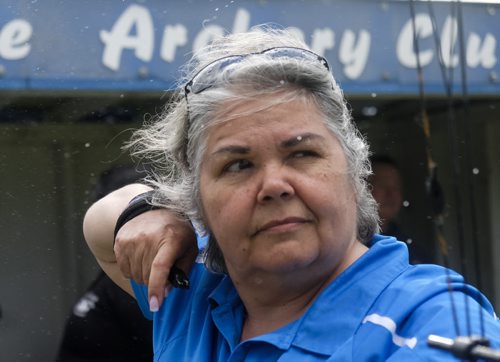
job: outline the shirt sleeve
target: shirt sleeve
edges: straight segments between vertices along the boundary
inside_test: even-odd
[[[373,307],[365,318],[357,334],[356,341],[353,352],[357,360],[372,360],[372,358],[393,362],[400,361],[458,361],[450,352],[429,346],[427,340],[430,335],[436,335],[447,338],[454,339],[458,336],[481,335],[481,320],[478,313],[481,313],[484,324],[484,334],[489,340],[493,348],[500,348],[500,323],[493,311],[491,304],[477,289],[463,283],[463,279],[456,274],[451,274],[453,292],[450,294],[445,278],[440,275],[442,271],[423,268],[415,270],[434,274],[434,278],[416,278],[402,279],[397,287],[389,288]]]
[[[149,309],[148,295],[148,291],[147,286],[143,284],[139,284],[132,280],[131,281],[131,285],[138,304],[143,314],[147,319],[152,320],[153,318],[153,314]]]
[[[189,276],[190,284],[190,288],[181,293],[182,296],[189,299],[194,292],[200,287],[200,284],[204,284],[205,280],[202,278],[208,278],[213,283],[217,283],[218,278],[214,276],[210,276],[211,274],[206,271],[202,263],[196,262],[192,268]],[[131,284],[135,297],[143,315],[150,320],[154,320],[154,313],[149,310],[148,289],[146,285],[137,283],[131,279]],[[179,293],[172,293],[166,298],[169,299],[169,303],[163,303],[162,307],[167,304],[176,304],[181,305],[186,302],[181,298],[177,298]],[[175,303],[171,300],[171,296],[176,296]],[[175,292],[174,288],[173,292]]]
[[[500,348],[500,324],[497,318],[493,315],[487,312],[471,297],[457,291],[453,296],[456,300],[454,306],[458,321],[458,327],[453,319],[452,311],[450,305],[450,295],[444,295],[440,297],[442,305],[437,304],[424,308],[421,313],[418,313],[412,318],[416,328],[409,328],[409,330],[415,330],[415,336],[418,341],[414,349],[402,348],[398,350],[386,360],[391,362],[398,361],[418,360],[427,361],[456,361],[460,360],[449,351],[444,350],[428,345],[428,337],[431,335],[436,335],[447,338],[454,339],[457,335],[464,336],[480,336],[481,330],[479,312],[483,313],[484,333],[490,342],[492,348]],[[468,316],[466,314],[467,307],[469,309]]]

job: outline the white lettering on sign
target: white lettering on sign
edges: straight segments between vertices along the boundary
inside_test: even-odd
[[[496,43],[495,37],[491,34],[487,33],[481,47],[481,38],[475,33],[470,33],[467,44],[467,50],[466,57],[468,66],[474,68],[478,67],[480,65],[486,69],[490,69],[494,67],[497,63],[497,59],[495,55]]]
[[[354,32],[350,30],[346,30],[343,35],[340,46],[339,58],[344,67],[344,73],[348,79],[356,79],[360,77],[364,69],[369,56],[371,37],[370,33],[364,29],[359,32],[359,38],[356,43],[356,36]]]
[[[473,68],[480,66],[486,69],[491,69],[497,64],[496,49],[496,38],[490,33],[486,33],[483,42],[477,33],[471,32],[468,37],[466,44],[466,66]],[[444,66],[449,68],[458,66],[459,60],[457,45],[458,31],[458,25],[457,21],[454,17],[448,16],[445,21],[440,35],[439,44],[441,51],[441,59]],[[417,57],[414,40],[412,20],[410,18],[402,28],[397,41],[396,50],[397,57],[401,65],[410,68],[417,68]],[[433,31],[432,22],[428,14],[418,14],[415,19],[415,24],[417,41],[420,45],[422,40],[433,36]],[[425,49],[419,48],[419,54],[420,64],[423,67],[431,63],[434,57],[435,53],[432,49]]]
[[[395,49],[397,60],[402,66],[413,69],[417,67],[417,55],[421,66],[425,67],[436,61],[441,61],[445,67],[455,67],[459,64],[458,45],[458,23],[455,17],[449,16],[444,20],[437,40],[440,44],[435,46],[432,21],[428,13],[420,13],[415,16],[415,25],[410,18],[404,23],[397,38]],[[118,18],[109,31],[101,29],[100,36],[105,46],[102,59],[104,65],[115,72],[119,70],[124,50],[132,50],[137,58],[145,62],[151,62],[154,51],[154,25],[150,11],[144,6],[135,4],[129,6]],[[370,56],[372,36],[366,29],[353,29],[345,28],[339,38],[338,57],[343,75],[350,80],[356,80],[362,76]],[[175,62],[178,56],[178,49],[187,45],[191,39],[194,52],[227,33],[226,29],[219,25],[213,23],[206,25],[197,33],[189,36],[188,29],[184,24],[165,24],[160,45],[160,58],[167,63]],[[481,37],[478,33],[470,32],[466,44],[466,61],[468,66],[472,68],[482,67],[491,70],[497,63],[497,43],[495,38],[490,32]],[[19,57],[22,49],[29,49],[29,44],[25,43],[31,34],[31,30],[18,30],[14,32],[6,26],[0,35],[1,55],[6,56],[6,49],[17,51]],[[330,27],[314,28],[311,37],[311,50],[323,56],[336,47],[336,34]],[[242,7],[236,11],[232,29],[233,33],[244,32],[249,29],[251,21],[251,13]],[[302,40],[307,40],[303,30],[297,27],[287,27],[288,30]],[[414,44],[416,40],[419,45],[419,54]],[[387,57],[391,54],[386,45]],[[441,54],[437,53],[440,48]]]
[[[417,55],[415,51],[415,47],[413,27],[412,21],[410,18],[403,27],[397,40],[396,49],[397,58],[402,65],[409,68],[417,68]],[[418,43],[420,39],[424,39],[432,36],[433,32],[432,24],[431,20],[427,14],[417,14],[415,17],[415,30],[417,41]],[[433,51],[429,49],[424,50],[420,48],[418,56],[419,56],[420,64],[423,67],[427,65],[432,61],[433,55]]]
[[[460,64],[458,30],[458,20],[449,14],[442,23],[433,25],[430,15],[426,13],[418,13],[413,22],[410,17],[404,23],[397,37],[394,51],[398,63],[404,67],[415,69],[417,65],[417,55],[421,66],[425,67],[440,61],[447,68],[455,68]],[[155,26],[151,11],[144,5],[132,4],[120,14],[110,29],[100,30],[99,35],[103,43],[102,64],[112,71],[119,71],[125,51],[130,51],[136,58],[145,62],[152,62],[155,51]],[[337,33],[330,27],[312,28],[310,44],[312,50],[323,56],[333,57],[332,52],[336,49],[341,68],[335,70],[352,81],[361,78],[371,56],[372,33],[364,29],[341,28]],[[166,63],[174,63],[179,57],[178,50],[191,44],[194,52],[230,31],[234,33],[245,32],[250,28],[251,14],[246,8],[237,8],[231,30],[213,23],[204,26],[197,33],[189,34],[189,28],[183,23],[165,24],[159,45],[159,58]],[[13,19],[0,27],[0,59],[19,60],[27,57],[32,51],[33,26],[25,19]],[[478,33],[469,30],[465,38],[465,61],[468,68],[493,69],[498,63],[498,49],[495,34],[490,32]],[[286,29],[302,40],[308,42],[307,34],[299,27],[289,27]],[[385,51],[384,56],[392,56],[390,44],[384,44],[376,51]],[[433,28],[437,28],[438,35],[433,34]],[[418,53],[414,42],[418,41]],[[380,74],[385,70],[381,64]]]
[[[122,53],[124,49],[133,49],[137,58],[148,63],[152,58],[154,46],[154,30],[152,17],[148,9],[142,6],[136,5],[131,5],[123,12],[109,32],[104,30],[100,31],[100,37],[105,45],[102,59],[105,66],[115,71],[119,70]],[[130,35],[134,27],[137,35]]]
[[[455,18],[448,16],[445,21],[442,31],[441,36],[440,46],[441,50],[442,61],[444,65],[449,68],[458,66],[459,58],[456,52],[456,46],[458,31],[458,26],[457,21]]]
[[[233,25],[233,33],[239,33],[248,31],[250,24],[250,13],[246,9],[240,8],[239,8],[236,13],[235,19]]]
[[[0,57],[9,60],[18,60],[27,57],[31,49],[31,45],[29,41],[31,38],[33,30],[31,25],[28,21],[21,19],[14,19],[7,23],[0,31]]]
[[[177,47],[181,47],[187,44],[187,30],[185,26],[181,24],[177,24],[173,26],[167,25],[164,29],[160,57],[167,62],[173,62],[175,59]]]
[[[311,50],[320,55],[324,56],[327,50],[333,49],[335,42],[335,33],[329,28],[325,28],[321,29],[315,29],[313,33],[312,38]]]

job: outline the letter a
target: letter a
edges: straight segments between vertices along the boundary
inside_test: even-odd
[[[153,55],[154,35],[153,21],[147,8],[137,5],[130,5],[118,19],[114,25],[111,31],[101,30],[100,37],[105,45],[103,56],[103,64],[112,70],[117,71],[120,66],[121,56],[123,49],[135,49],[134,53],[136,57],[144,61],[150,61]],[[135,25],[136,31],[136,35],[130,35]]]

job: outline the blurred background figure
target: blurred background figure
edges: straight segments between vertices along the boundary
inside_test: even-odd
[[[409,235],[402,229],[397,220],[401,209],[403,205],[403,185],[400,168],[394,159],[386,155],[373,155],[370,159],[372,166],[373,173],[369,179],[372,189],[372,194],[379,206],[379,214],[381,221],[381,233],[385,235],[394,236],[399,240],[405,242],[408,246],[410,257],[410,261],[412,264],[432,262],[431,253],[423,248]]]
[[[97,277],[76,303],[67,319],[58,355],[56,359],[57,362],[81,362],[85,361],[102,362],[110,362],[114,361],[129,362],[153,361],[152,342],[152,322],[144,318],[135,300],[110,280],[102,270]],[[137,182],[146,175],[132,166],[118,166],[102,172],[96,185],[94,199],[98,200],[110,192],[131,183]]]

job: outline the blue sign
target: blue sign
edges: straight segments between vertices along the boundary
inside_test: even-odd
[[[177,1],[155,0],[132,1],[128,0],[4,0],[0,6],[0,89],[42,89],[75,91],[88,90],[161,91],[175,88],[179,69],[195,50],[225,33],[246,31],[252,26],[263,23],[290,28],[305,40],[314,51],[326,57],[332,65],[332,70],[346,92],[352,94],[414,94],[418,92],[417,73],[417,47],[427,93],[441,94],[445,92],[445,79],[452,79],[456,89],[460,89],[460,76],[463,63],[470,94],[489,94],[500,93],[499,43],[500,39],[500,4],[431,3],[415,1],[415,17],[411,16],[410,1],[339,0],[325,1],[182,0]]]

